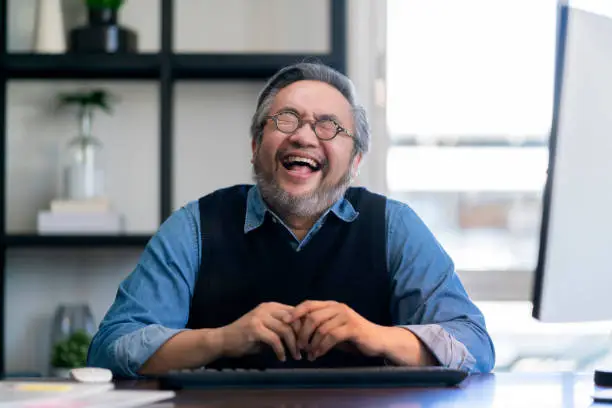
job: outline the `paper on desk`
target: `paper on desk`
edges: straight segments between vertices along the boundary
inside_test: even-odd
[[[52,400],[60,399],[84,397],[95,394],[106,392],[114,388],[114,383],[89,384],[85,384],[73,382],[45,381],[0,381],[0,408],[11,407],[20,407],[24,403],[44,402]]]
[[[31,403],[15,405],[15,408],[99,408],[130,408],[143,406],[170,399],[174,397],[175,393],[171,391],[135,390],[114,390],[83,397],[62,399],[50,402],[36,403]],[[163,404],[155,407],[159,408],[168,406]],[[172,408],[173,404],[168,405]]]
[[[127,408],[145,405],[173,398],[175,393],[171,391],[127,390],[114,390],[114,383],[92,384],[86,384],[73,382],[7,381],[0,381],[0,408],[57,408],[61,407],[72,408],[88,408],[111,407]]]

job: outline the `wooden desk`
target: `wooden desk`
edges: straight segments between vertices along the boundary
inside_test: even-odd
[[[193,408],[197,407],[216,408],[329,408],[401,408],[460,407],[478,408],[485,407],[556,408],[601,406],[592,402],[591,394],[594,389],[592,374],[552,373],[528,373],[522,374],[501,373],[497,374],[477,375],[469,377],[457,387],[451,388],[360,389],[301,389],[219,390],[197,391],[193,390],[179,391],[176,398],[159,407]],[[117,388],[130,389],[156,389],[156,382],[147,382],[129,381],[117,383]],[[600,404],[604,407],[612,407],[612,404]]]

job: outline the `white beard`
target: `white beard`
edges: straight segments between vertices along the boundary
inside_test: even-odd
[[[282,217],[289,216],[306,217],[310,218],[317,217],[324,212],[343,196],[353,180],[351,172],[352,162],[347,171],[339,181],[333,185],[329,185],[324,183],[311,193],[299,196],[291,195],[281,188],[274,176],[271,172],[264,171],[259,164],[259,157],[256,152],[253,163],[253,177],[265,202]]]

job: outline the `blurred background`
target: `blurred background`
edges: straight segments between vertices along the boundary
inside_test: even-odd
[[[5,145],[2,195],[4,277],[3,360],[6,373],[57,373],[82,361],[63,358],[66,350],[84,349],[74,332],[92,333],[114,298],[118,283],[132,271],[148,238],[171,211],[219,187],[251,181],[249,124],[257,95],[269,75],[285,64],[313,57],[348,73],[369,113],[373,132],[372,151],[365,161],[358,183],[412,205],[449,253],[470,295],[483,310],[497,349],[497,371],[589,370],[598,365],[612,363],[609,322],[542,324],[531,318],[532,282],[538,254],[543,191],[548,163],[548,143],[552,114],[558,0],[349,0],[126,0],[113,10],[118,19],[90,13],[93,2],[82,0],[3,0],[4,55],[0,120]],[[97,33],[101,20],[114,31],[103,41]],[[585,1],[612,15],[612,8],[604,2]],[[82,167],[84,157],[96,157],[91,168]]]

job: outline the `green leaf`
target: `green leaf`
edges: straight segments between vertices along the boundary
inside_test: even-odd
[[[91,336],[84,331],[76,331],[65,340],[57,342],[53,347],[51,359],[51,363],[54,367],[63,368],[71,368],[82,367],[86,365],[87,356],[89,345],[91,341]]]
[[[86,4],[88,8],[108,9],[117,10],[123,5],[124,1],[125,0],[86,0]]]
[[[111,103],[116,101],[118,99],[108,91],[103,89],[90,89],[88,90],[77,91],[58,94],[57,98],[60,106],[77,105],[82,108],[87,107],[96,107],[102,109],[108,113],[112,113]]]

